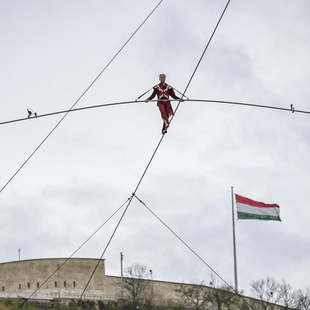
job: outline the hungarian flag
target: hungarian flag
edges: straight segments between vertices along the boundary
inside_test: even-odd
[[[260,202],[255,201],[235,194],[236,198],[237,212],[238,219],[251,219],[266,220],[270,220],[281,221],[280,216],[280,209],[279,205],[275,204],[267,204]]]

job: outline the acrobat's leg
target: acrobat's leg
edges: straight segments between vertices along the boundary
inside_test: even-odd
[[[163,122],[163,126],[162,133],[166,133],[167,131],[167,129],[169,125],[168,115],[170,114],[167,115],[166,110],[164,103],[158,103],[158,105],[161,115]]]

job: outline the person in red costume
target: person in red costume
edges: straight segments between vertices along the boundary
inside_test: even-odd
[[[166,78],[166,74],[160,74],[159,76],[160,84],[154,86],[152,95],[147,99],[146,98],[146,102],[153,99],[157,94],[158,99],[158,103],[157,104],[159,108],[163,122],[162,134],[163,134],[167,133],[167,129],[169,126],[169,119],[170,115],[174,115],[169,99],[169,95],[170,96],[175,99],[177,99],[181,101],[185,101],[176,96],[174,91],[172,87],[169,85],[165,83]],[[161,100],[165,100],[166,101],[161,101]]]

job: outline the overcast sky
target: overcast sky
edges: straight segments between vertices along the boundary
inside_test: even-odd
[[[136,194],[213,268],[226,280],[233,283],[233,266],[231,185],[237,194],[256,200],[280,205],[282,222],[252,221],[236,221],[239,288],[249,294],[251,281],[271,276],[279,280],[283,278],[296,289],[310,287],[310,210],[310,116],[305,114],[209,103],[183,102]],[[67,257],[129,197],[135,188],[161,136],[162,121],[155,102],[102,108],[70,113],[57,129],[0,195],[1,217],[0,263],[17,260],[19,247],[22,259]],[[125,0],[61,0],[45,1],[1,0],[0,21],[1,52],[0,65],[0,91],[1,109],[0,122],[27,116],[27,107],[40,114],[69,109],[159,1]],[[237,101],[289,108],[292,103],[296,109],[309,110],[310,92],[310,2],[306,0],[256,0],[250,1],[232,0],[187,92],[189,98]],[[158,73],[167,73],[167,83],[183,91],[226,4],[224,0],[165,0],[79,103],[77,107],[135,99],[158,82]],[[157,280],[178,281],[209,280],[210,271],[149,212],[134,199],[105,255],[107,275],[120,275],[119,256],[123,251],[125,267],[137,262],[148,266]],[[0,188],[4,185],[62,117],[58,115],[0,126],[1,161]],[[74,256],[99,258],[120,216],[120,212]]]

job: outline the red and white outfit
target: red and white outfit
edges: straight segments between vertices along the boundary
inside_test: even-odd
[[[146,100],[151,100],[157,95],[158,99],[158,103],[157,104],[159,108],[163,122],[163,130],[169,126],[169,119],[170,115],[174,115],[171,105],[170,101],[161,101],[161,99],[168,100],[169,100],[169,96],[170,96],[175,99],[180,99],[180,98],[176,96],[174,91],[172,87],[169,85],[165,83],[161,83],[153,87],[153,91],[152,95]]]

